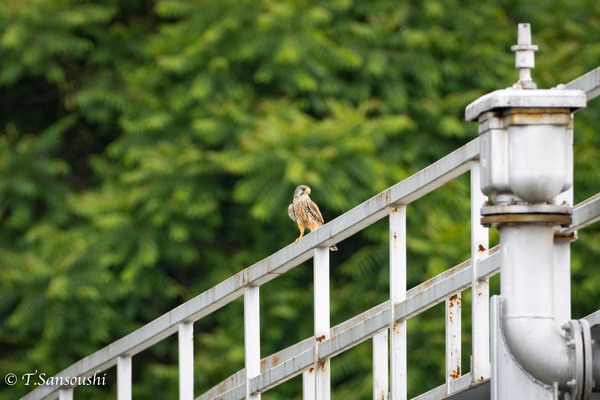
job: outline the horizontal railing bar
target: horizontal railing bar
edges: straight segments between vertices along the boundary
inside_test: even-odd
[[[245,399],[246,395],[246,385],[245,383],[243,384],[235,387],[222,394],[223,395],[219,395],[214,399],[223,400],[241,400]]]
[[[454,273],[430,286],[421,285],[408,292],[406,300],[395,305],[395,317],[397,321],[404,321],[442,302],[451,295],[462,291],[466,289],[471,285],[472,281],[471,261],[467,260],[452,269]]]
[[[305,352],[306,350],[313,349],[315,340],[313,336],[295,344],[272,355],[261,360],[261,373],[262,373],[279,365],[284,360],[288,360],[292,358],[296,355]]]
[[[322,342],[319,347],[319,359],[324,359],[331,358],[352,347],[369,339],[389,327],[391,317],[389,305],[388,308],[373,315],[359,322],[350,328]]]
[[[334,337],[358,324],[371,316],[385,311],[389,309],[390,303],[391,302],[388,300],[378,305],[373,307],[366,311],[335,326],[331,330],[331,337]],[[389,320],[388,323],[389,326]]]
[[[238,371],[220,383],[196,398],[195,400],[210,400],[218,397],[232,390],[241,385],[245,388],[246,375],[245,368]],[[245,389],[244,394],[245,396]]]
[[[477,266],[478,264],[477,279],[480,280],[487,279],[499,272],[501,260],[500,257],[500,246],[498,245],[489,250],[487,257],[484,258],[478,261]]]
[[[567,89],[578,89],[584,91],[586,95],[588,101],[600,95],[600,67],[599,67],[591,71],[572,81],[565,85]]]
[[[600,310],[598,310],[590,314],[585,317],[584,317],[589,323],[591,327],[593,327],[597,325],[600,325]]]
[[[298,375],[304,371],[314,366],[315,360],[314,347],[310,349],[298,354],[268,370],[254,378],[250,382],[250,388],[252,393],[263,392]]]
[[[395,316],[398,321],[406,320],[444,301],[453,294],[464,291],[470,287],[472,283],[472,271],[471,260],[469,259],[408,291],[406,300],[395,305]],[[489,277],[498,273],[500,269],[500,258],[499,245],[489,251],[488,256],[482,259],[478,263],[479,269],[477,279],[484,279]]]
[[[472,373],[470,372],[454,380],[450,384],[450,393],[446,394],[446,384],[437,387],[427,392],[413,398],[410,400],[433,400],[446,399],[461,398],[460,392],[464,391],[468,389],[477,388],[482,392],[476,394],[469,392],[469,399],[487,398],[485,390],[489,383],[489,379],[473,382]],[[489,388],[487,393],[489,396]]]
[[[411,400],[438,400],[443,398],[447,396],[446,389],[447,389],[446,384],[442,384],[444,385],[439,386],[419,395]],[[466,389],[472,384],[472,376],[470,372],[450,382],[451,389],[450,394]]]
[[[573,209],[572,222],[571,226],[561,229],[559,233],[562,235],[568,235],[600,220],[600,192],[575,206]]]
[[[303,353],[307,350],[313,350],[315,339],[313,336],[269,356],[261,360],[261,373],[263,373],[281,364],[281,363],[291,359],[297,354]],[[203,394],[195,399],[198,400],[207,400],[212,399],[241,384],[245,382],[245,369],[242,369]]]

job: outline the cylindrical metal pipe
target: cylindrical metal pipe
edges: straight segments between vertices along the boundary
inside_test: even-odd
[[[503,315],[508,318],[521,318],[531,316],[539,318],[553,318],[554,311],[553,296],[553,277],[552,273],[553,257],[553,226],[516,224],[499,226],[502,252],[501,291],[503,298]]]
[[[567,340],[555,322],[554,313],[553,241],[554,233],[553,226],[537,224],[500,225],[500,240],[502,251],[501,284],[502,302],[502,316],[503,332],[508,346],[516,361],[532,376],[538,380],[547,384],[558,382],[562,389],[573,377],[572,351],[567,344]]]

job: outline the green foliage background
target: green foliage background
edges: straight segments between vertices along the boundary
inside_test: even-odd
[[[598,66],[600,55],[600,3],[596,0],[500,0],[490,4],[476,0],[226,0],[214,1],[144,0],[4,0],[0,10],[0,375],[40,371],[50,376],[292,242],[298,231],[285,212],[297,184],[308,184],[327,221],[341,214],[476,137],[476,126],[462,121],[465,106],[487,92],[509,86],[518,79],[510,46],[516,42],[516,24],[531,22],[534,43],[540,46],[534,78],[542,89],[567,82]],[[469,186],[465,176],[409,207],[409,285],[414,285],[469,257]],[[337,323],[388,298],[387,225],[384,220],[339,244],[340,252],[332,255],[332,323]],[[267,355],[312,335],[312,272],[309,263],[267,284],[261,292],[262,355]],[[237,301],[195,324],[196,390],[197,395],[243,367],[242,303]],[[409,322],[409,394],[414,395],[443,383],[443,310],[436,308]],[[177,393],[177,344],[172,337],[134,358],[134,398],[174,398]],[[600,308],[599,229],[593,227],[581,232],[573,247],[573,314],[578,318]],[[579,202],[600,189],[599,112],[594,102],[576,117],[576,197]],[[331,361],[334,399],[363,399],[371,397],[371,350],[368,342]],[[263,395],[264,399],[300,398],[301,383],[297,378]],[[114,369],[107,388],[77,388],[74,396],[93,399],[114,398]],[[0,399],[15,399],[32,389],[21,384],[11,387],[0,384]],[[468,370],[469,316],[464,314],[464,369]]]

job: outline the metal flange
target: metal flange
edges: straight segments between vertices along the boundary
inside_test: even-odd
[[[572,222],[572,208],[567,206],[560,206],[548,204],[539,204],[533,205],[517,204],[505,205],[485,206],[481,208],[481,224],[487,227],[496,227],[500,225],[514,225],[522,223],[533,224],[570,226]]]
[[[589,324],[585,319],[579,320],[569,320],[563,327],[567,341],[567,345],[573,349],[573,378],[566,384],[572,400],[585,400],[590,398],[594,384],[593,379],[592,339]]]

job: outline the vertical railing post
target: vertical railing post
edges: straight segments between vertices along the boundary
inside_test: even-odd
[[[314,321],[315,345],[315,364],[314,368],[315,378],[315,400],[330,400],[330,363],[329,359],[323,360],[319,360],[319,347],[321,342],[330,337],[330,296],[329,273],[329,247],[319,247],[314,249]]]
[[[179,363],[179,400],[194,400],[194,361],[193,338],[193,322],[179,322],[178,339]]]
[[[480,381],[490,377],[490,351],[489,342],[490,330],[489,326],[490,320],[489,283],[489,279],[478,279],[479,261],[488,255],[489,241],[489,230],[480,223],[480,209],[488,199],[481,190],[480,161],[475,159],[471,164],[470,178],[471,206],[471,260],[473,273],[472,278],[472,304],[471,308],[472,316],[472,381]]]
[[[450,383],[461,376],[461,306],[462,298],[460,293],[458,293],[445,300],[446,311],[445,328],[446,333],[445,348],[446,353],[445,357],[446,365],[446,394],[450,394],[451,390]]]
[[[73,400],[73,388],[63,388],[59,390],[59,400]]]
[[[129,356],[119,356],[117,359],[117,400],[132,400],[132,358]]]
[[[315,374],[314,367],[307,371],[304,371],[302,375],[303,389],[303,395],[302,400],[315,400]]]
[[[244,329],[245,359],[246,381],[246,399],[258,400],[262,396],[259,394],[252,394],[250,390],[250,380],[260,374],[260,313],[259,290],[259,286],[246,286],[244,293]]]
[[[390,206],[389,227],[390,247],[389,251],[390,273],[390,307],[391,311],[390,332],[390,394],[391,400],[407,400],[407,358],[406,335],[406,321],[396,321],[394,313],[394,305],[407,299],[406,297],[406,205]]]
[[[388,379],[389,370],[388,365],[388,330],[381,332],[373,337],[373,400],[388,400],[389,396],[388,395],[389,390]]]

